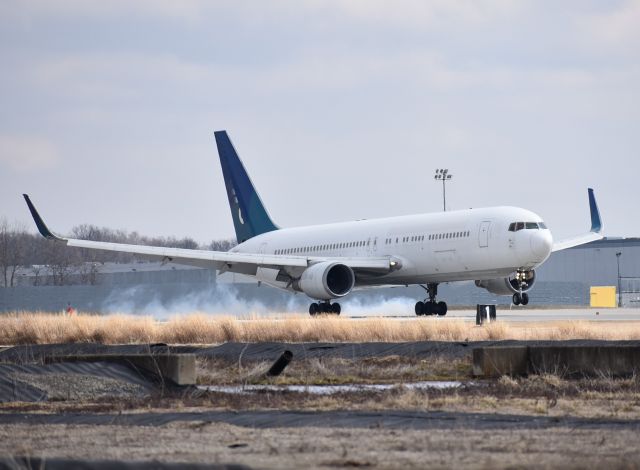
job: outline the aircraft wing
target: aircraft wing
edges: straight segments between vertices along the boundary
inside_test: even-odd
[[[385,273],[397,268],[397,262],[388,257],[365,258],[361,257],[317,257],[289,256],[266,254],[211,251],[124,244],[67,238],[54,234],[46,225],[27,194],[23,195],[39,231],[45,238],[59,242],[71,247],[137,254],[164,261],[207,268],[213,268],[225,271],[248,273],[254,272],[258,267],[279,268],[291,268],[295,271],[301,271],[305,268],[319,262],[329,260],[338,261],[357,271],[376,272]]]
[[[594,192],[592,188],[588,188],[588,192],[591,218],[591,228],[588,233],[578,236],[558,241],[553,244],[552,252],[559,251],[581,245],[604,238],[602,231],[602,223]]]

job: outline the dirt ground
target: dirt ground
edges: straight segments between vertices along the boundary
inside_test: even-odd
[[[264,377],[272,359],[249,359],[243,346],[236,355],[197,356],[198,384],[311,385],[385,383],[398,385],[384,391],[355,391],[326,395],[282,390],[247,393],[211,392],[193,387],[156,389],[123,370],[105,364],[81,365],[64,365],[3,366],[7,374],[13,370],[9,388],[20,382],[47,397],[44,401],[7,401],[0,404],[0,457],[29,457],[220,464],[242,464],[255,468],[326,468],[330,467],[413,468],[640,468],[640,376],[614,377],[603,374],[596,377],[567,377],[549,374],[484,380],[472,376],[470,355],[437,344],[422,355],[403,355],[387,350],[379,356],[323,357],[297,357],[279,378]],[[400,385],[411,381],[454,380],[463,383],[458,388],[417,390]]]
[[[611,468],[640,468],[640,450],[637,445],[638,433],[634,431],[618,431],[614,434],[598,429],[577,429],[563,428],[519,431],[457,429],[449,431],[416,431],[412,430],[300,428],[253,429],[217,423],[181,422],[156,427],[144,426],[29,425],[14,424],[0,427],[0,454],[97,459],[154,460],[173,462],[241,463],[256,468],[302,468],[354,467],[397,468]]]

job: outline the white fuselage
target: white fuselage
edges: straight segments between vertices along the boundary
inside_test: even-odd
[[[280,254],[313,257],[390,257],[399,261],[401,268],[383,275],[357,276],[356,287],[419,284],[469,280],[482,280],[506,277],[518,270],[530,270],[544,262],[550,255],[553,243],[550,231],[544,228],[509,231],[510,224],[520,222],[542,222],[541,218],[531,211],[514,207],[493,207],[487,208],[405,216],[283,229],[261,234],[235,247],[232,251],[246,253]],[[256,278],[276,287],[291,288],[290,283],[275,280],[271,273],[258,270]]]

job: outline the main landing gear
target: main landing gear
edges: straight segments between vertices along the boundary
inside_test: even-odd
[[[518,306],[519,305],[527,305],[529,302],[529,297],[527,293],[522,293],[516,292],[518,293],[513,294],[512,300],[514,305]]]
[[[339,315],[341,312],[341,307],[339,303],[334,303],[332,304],[328,301],[323,302],[311,303],[309,307],[309,315],[314,316],[320,314],[332,314]]]
[[[427,286],[420,286],[427,290],[428,296],[428,300],[417,302],[415,306],[415,312],[417,316],[428,315],[435,315],[444,316],[447,312],[447,305],[444,301],[436,302],[437,291],[438,283],[428,283]]]

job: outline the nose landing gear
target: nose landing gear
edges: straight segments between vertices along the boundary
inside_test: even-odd
[[[314,316],[320,314],[331,314],[340,315],[341,311],[341,307],[338,302],[332,304],[328,301],[323,302],[311,303],[309,307],[309,315]]]
[[[513,294],[512,300],[514,305],[527,305],[529,302],[529,298],[528,294],[524,292],[522,293],[517,293]]]
[[[415,306],[415,312],[417,316],[428,315],[437,315],[442,316],[446,315],[448,308],[446,303],[442,301],[436,302],[437,291],[438,283],[428,283],[426,287],[422,286],[428,292],[428,300],[422,301],[418,301]]]
[[[529,302],[529,298],[528,293],[524,292],[529,286],[528,280],[529,280],[531,275],[531,271],[524,271],[520,270],[516,272],[516,280],[519,292],[514,293],[512,299],[514,305],[527,305]]]

